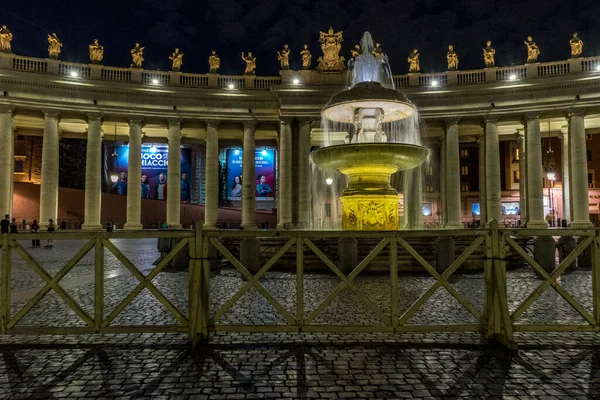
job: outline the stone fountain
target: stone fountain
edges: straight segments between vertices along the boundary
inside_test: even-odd
[[[349,124],[354,127],[348,134],[348,143],[323,147],[314,151],[311,155],[313,162],[322,169],[339,171],[348,177],[348,184],[340,198],[342,205],[342,229],[347,230],[398,230],[398,192],[390,184],[390,177],[394,172],[409,170],[422,164],[429,156],[429,149],[422,146],[403,142],[401,136],[399,142],[390,142],[384,128],[386,123],[392,123],[411,117],[416,111],[415,106],[400,92],[393,88],[393,83],[385,55],[372,54],[374,46],[370,34],[365,32],[361,44],[361,52],[348,67],[352,70],[352,84],[350,88],[334,95],[322,111],[322,118],[339,123]]]

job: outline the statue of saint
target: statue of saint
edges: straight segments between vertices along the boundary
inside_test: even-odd
[[[97,39],[94,39],[93,43],[89,45],[89,53],[90,61],[94,64],[100,64],[103,58],[103,53],[104,49],[102,45],[100,45]]]
[[[351,51],[351,58],[355,58],[359,56],[360,54],[360,45],[358,44],[356,44],[353,49],[349,50]]]
[[[449,45],[448,47],[447,60],[448,67],[448,71],[454,71],[458,70],[458,64],[459,62],[458,57],[455,51],[454,50],[453,45]]]
[[[380,43],[376,43],[376,47],[372,50],[371,54],[375,57],[376,60],[378,60],[382,58],[384,54],[383,51],[380,46]]]
[[[182,59],[184,54],[179,51],[179,48],[176,48],[175,50],[169,58],[172,62],[172,71],[179,72],[181,68],[182,63]]]
[[[577,33],[574,33],[572,38],[570,40],[571,54],[571,58],[576,58],[581,56],[583,48],[583,41],[579,38]]]
[[[342,31],[335,33],[332,27],[330,27],[327,33],[323,32],[320,32],[320,39],[323,56],[319,57],[317,69],[323,71],[341,71],[345,69],[344,61],[344,57],[338,55],[341,49],[341,43],[343,40]]]
[[[252,52],[248,52],[247,56],[244,56],[244,52],[243,51],[241,55],[242,59],[246,62],[246,67],[244,73],[244,75],[255,75],[256,65],[256,57],[252,56]]]
[[[526,41],[524,43],[526,44],[527,48],[528,57],[527,58],[527,63],[536,63],[540,52],[539,48],[535,42],[533,42],[532,37],[528,36]]]
[[[305,44],[303,49],[300,53],[300,54],[302,58],[302,69],[306,69],[304,70],[310,69],[312,59],[312,55],[308,49],[308,46]]]
[[[131,49],[132,63],[129,68],[142,68],[142,62],[144,61],[143,54],[145,47],[140,47],[140,43],[136,43],[134,48]]]
[[[212,54],[209,57],[209,73],[218,73],[218,71],[220,67],[220,57],[217,55],[215,50],[212,50]]]
[[[281,52],[277,52],[278,56],[278,60],[280,61],[281,69],[284,70],[288,70],[290,69],[289,62],[289,57],[290,51],[287,44],[285,44],[283,50],[282,48]]]
[[[49,58],[56,59],[58,59],[58,57],[61,51],[61,47],[63,46],[62,42],[57,37],[56,33],[52,33],[52,35],[48,35],[48,41],[49,47],[48,45]]]
[[[495,49],[491,47],[491,42],[489,39],[486,44],[486,46],[483,50],[483,54],[485,65],[486,68],[490,68],[495,67]]]
[[[420,63],[419,59],[420,55],[417,49],[414,49],[412,53],[410,53],[407,60],[409,63],[409,73],[416,73],[420,72]]]
[[[0,51],[3,52],[7,53],[11,53],[11,43],[13,36],[11,32],[7,27],[6,25],[2,25],[0,29]]]

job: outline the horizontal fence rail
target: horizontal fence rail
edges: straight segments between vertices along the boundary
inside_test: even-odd
[[[200,223],[194,230],[97,233],[87,232],[66,232],[31,234],[5,234],[0,237],[1,253],[0,334],[48,333],[53,334],[89,333],[186,332],[193,344],[215,332],[478,332],[512,348],[516,347],[514,332],[551,331],[600,332],[600,235],[596,229],[516,229],[500,228],[495,220],[485,229],[400,231],[259,231],[205,230]],[[53,292],[77,315],[83,326],[34,326],[20,327],[19,324],[46,295]],[[116,323],[117,318],[142,291],[148,291],[177,322],[169,325],[125,325]],[[53,276],[23,245],[23,240],[75,240],[85,243]],[[88,311],[61,285],[61,281],[88,253],[93,255],[94,294],[93,309]],[[105,254],[113,255],[136,280],[136,287],[110,311],[105,308]],[[187,259],[189,292],[187,311],[182,311],[163,288],[152,281],[178,256]],[[129,239],[171,240],[171,245],[152,269],[142,272],[113,241]],[[522,322],[523,318],[548,291],[556,293],[582,319],[581,323],[559,322]],[[410,322],[439,291],[450,297],[473,322],[449,323],[436,319],[429,323]],[[19,308],[11,303],[13,257],[19,257],[43,282],[43,286]],[[549,268],[533,255],[528,244],[533,237],[576,238],[572,248],[561,253],[561,261]],[[250,307],[255,303],[244,300],[251,292],[262,298],[282,322],[247,323],[227,321],[227,316],[236,306]],[[412,260],[429,282],[407,307],[400,307],[402,293],[399,289],[403,278],[399,271],[399,256]],[[328,320],[326,310],[336,302],[347,301],[348,292],[357,297],[369,316],[369,322],[364,324],[347,324]],[[561,278],[576,261],[582,265],[588,261],[591,273],[591,305],[569,291]],[[481,254],[482,292],[475,297],[463,293],[456,281],[457,272],[475,254]],[[524,266],[521,270],[537,276],[537,282],[527,290],[522,299],[511,299],[507,294],[509,260],[517,260]],[[463,242],[442,271],[420,247],[423,241],[429,244],[442,238]],[[328,242],[348,239],[357,241],[367,250],[348,271],[332,253]],[[217,305],[213,296],[222,296],[211,284],[217,277],[210,272],[216,261],[228,263],[231,267],[227,276],[238,276],[239,285]],[[307,284],[307,258],[315,260],[328,271],[326,296],[316,302]],[[382,294],[367,290],[360,280],[375,260],[385,260],[387,293],[382,301]],[[254,266],[243,261],[243,240],[258,240],[263,243],[278,242],[261,253],[260,265]],[[286,282],[293,285],[281,295],[267,278],[277,265],[286,265]]]
[[[29,57],[6,53],[0,53],[0,67],[39,74],[57,74],[72,79],[96,80],[138,83],[149,85],[174,86],[197,88],[245,89],[260,90],[268,90],[272,87],[283,84],[347,84],[345,74],[336,74],[318,77],[310,75],[318,72],[309,70],[295,71],[282,71],[282,76],[261,76],[247,75],[237,76],[206,73],[184,73],[173,71],[162,71],[115,67],[91,64],[75,63],[58,60]],[[394,75],[393,80],[396,88],[425,87],[440,87],[450,85],[475,85],[494,82],[515,81],[537,78],[545,78],[580,73],[600,73],[600,57],[583,57],[558,61],[512,66],[459,71],[451,71],[432,73],[415,73]]]

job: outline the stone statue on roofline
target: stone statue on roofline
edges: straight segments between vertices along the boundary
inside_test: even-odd
[[[453,45],[449,45],[448,47],[447,60],[448,67],[448,71],[454,71],[458,70],[458,63],[459,63],[457,54],[454,50]]]
[[[320,32],[320,37],[321,47],[323,54],[318,60],[317,70],[324,71],[342,71],[346,69],[344,63],[344,57],[338,55],[341,49],[341,43],[343,40],[342,31],[335,32],[331,26],[327,32]]]
[[[532,40],[532,36],[528,36],[526,41],[524,43],[526,44],[527,48],[527,63],[534,63],[538,62],[538,58],[540,54],[540,50],[536,43]]]
[[[50,35],[49,33],[47,38],[48,42],[48,48],[49,58],[56,59],[58,59],[58,57],[61,51],[61,49],[63,45],[62,43],[57,36],[55,32]]]
[[[139,43],[136,43],[134,48],[132,48],[130,52],[132,57],[132,63],[129,68],[142,68],[142,64],[144,60],[143,56],[143,52],[145,48],[146,47],[141,47]]]
[[[244,70],[244,75],[255,75],[256,65],[256,57],[253,56],[252,52],[248,52],[248,53],[245,57],[244,52],[241,53],[241,58],[245,61],[246,65],[245,72]]]
[[[300,54],[302,58],[302,69],[306,70],[310,69],[312,59],[312,55],[308,49],[308,45],[305,44],[303,49],[300,53]]]
[[[495,67],[495,55],[496,51],[495,50],[491,45],[491,41],[489,39],[486,44],[486,46],[483,50],[483,54],[485,66],[486,68],[490,68]]]
[[[283,49],[279,52],[279,50],[277,53],[280,64],[282,70],[288,70],[290,69],[289,60],[290,51],[288,46],[289,45],[285,44]]]
[[[98,39],[94,39],[93,43],[89,45],[89,53],[90,61],[94,64],[100,64],[103,58],[104,47],[103,46],[99,44]]]
[[[175,50],[169,58],[172,62],[172,71],[177,72],[179,72],[181,68],[182,63],[183,53],[179,51],[179,48],[176,48]]]
[[[0,51],[3,52],[7,53],[11,53],[11,42],[13,38],[13,36],[11,32],[7,27],[6,25],[2,25],[0,29]]]
[[[220,69],[220,57],[217,55],[215,50],[212,50],[212,54],[209,57],[209,73],[214,73],[214,74],[218,73],[219,67]]]
[[[418,51],[418,49],[414,49],[412,53],[408,56],[407,60],[409,63],[409,73],[419,73],[420,71],[420,62],[419,60],[420,54]]]
[[[581,56],[583,48],[583,42],[579,37],[577,33],[574,33],[572,38],[570,40],[571,54],[571,58],[577,58]]]

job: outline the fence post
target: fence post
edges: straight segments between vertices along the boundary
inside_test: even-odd
[[[96,236],[95,253],[94,263],[95,261],[94,297],[95,299],[94,304],[94,326],[96,333],[99,333],[102,327],[103,318],[104,298],[104,248],[102,234],[98,233]]]
[[[8,239],[8,235],[4,233],[2,240],[2,249],[1,272],[2,285],[0,303],[0,333],[5,335],[7,328],[10,318],[11,300],[11,250]]]
[[[296,294],[296,318],[298,326],[298,332],[302,332],[304,321],[304,274],[303,276],[304,268],[304,251],[303,238],[299,232],[296,244],[296,273],[297,277]]]
[[[390,242],[389,247],[390,261],[391,295],[391,322],[395,332],[397,328],[399,321],[399,309],[398,286],[398,259],[397,255],[398,251],[398,242],[394,233]]]
[[[209,258],[209,239],[208,235],[204,234],[202,229],[199,229],[198,234],[200,236],[201,244],[202,257],[199,261],[199,268],[201,267],[202,276],[201,277],[201,289],[200,293],[201,299],[199,303],[199,313],[202,331],[202,337],[206,339],[208,338],[208,329],[210,313],[210,275],[211,261]]]
[[[203,243],[202,232],[203,226],[202,221],[198,221],[195,228],[193,240],[190,240],[189,247],[190,252],[189,271],[190,286],[189,299],[189,329],[188,338],[193,348],[198,341],[202,319],[202,267]]]
[[[592,257],[592,280],[593,304],[594,317],[596,324],[596,329],[600,324],[600,242],[599,231],[595,229],[595,235],[594,240],[591,246],[593,246]]]
[[[493,257],[492,244],[492,230],[490,226],[486,226],[487,233],[485,240],[484,278],[484,320],[487,326],[483,327],[486,338],[490,339],[493,338],[494,332],[494,285],[492,261]]]

